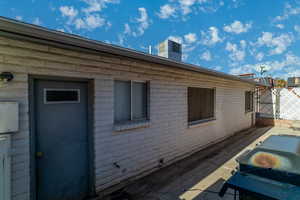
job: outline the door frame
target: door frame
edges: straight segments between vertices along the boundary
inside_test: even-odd
[[[36,170],[36,124],[35,120],[36,114],[35,104],[36,106],[35,97],[35,85],[37,80],[60,81],[84,83],[88,84],[87,85],[87,123],[88,131],[87,129],[88,143],[88,147],[87,151],[88,155],[88,197],[92,197],[96,196],[95,187],[95,179],[94,160],[95,156],[94,147],[94,131],[93,127],[94,121],[94,97],[93,99],[94,93],[94,79],[75,78],[55,76],[31,75],[29,75],[28,79],[29,111],[29,123],[30,145],[30,200],[37,200],[37,192],[36,183],[37,179]]]

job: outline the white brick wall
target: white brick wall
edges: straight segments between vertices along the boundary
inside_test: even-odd
[[[30,176],[29,169],[30,159],[29,150],[30,144],[29,137],[28,74],[38,75],[59,76],[89,78],[94,80],[95,87],[94,100],[94,108],[95,160],[96,190],[100,191],[125,179],[149,172],[157,167],[159,159],[164,158],[166,164],[174,161],[215,141],[219,140],[251,125],[251,116],[244,111],[244,92],[252,88],[252,85],[201,74],[138,61],[130,59],[111,57],[99,54],[88,54],[20,41],[0,37],[0,71],[10,71],[14,73],[15,77],[14,81],[0,88],[0,101],[7,100],[20,102],[20,131],[13,135],[12,147],[13,151],[12,160],[12,200],[27,200],[30,196]],[[150,80],[150,127],[121,132],[113,132],[113,81],[117,78],[124,78],[136,80]],[[188,127],[187,120],[187,86],[216,87],[216,120],[196,127]],[[120,165],[121,169],[117,168],[112,164],[116,162]]]

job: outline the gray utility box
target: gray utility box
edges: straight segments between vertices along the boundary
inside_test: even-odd
[[[16,132],[19,130],[19,104],[16,102],[0,102],[0,134],[2,134]]]

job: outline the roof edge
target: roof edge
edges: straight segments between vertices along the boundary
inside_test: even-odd
[[[250,80],[243,79],[236,76],[195,65],[181,62],[174,61],[169,59],[154,55],[152,55],[142,52],[114,45],[109,44],[102,42],[85,38],[80,36],[49,29],[39,26],[22,22],[16,20],[3,17],[0,16],[0,30],[12,34],[20,35],[49,41],[62,44],[79,47],[100,52],[122,56],[132,58],[163,65],[174,67],[181,69],[202,73],[208,75],[215,76],[226,79],[238,81],[254,85],[266,86],[265,85],[254,81]]]

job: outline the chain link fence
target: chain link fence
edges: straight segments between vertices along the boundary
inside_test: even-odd
[[[300,88],[293,88],[289,89],[285,88],[281,88],[265,89],[260,88],[256,90],[256,100],[257,98],[256,110],[257,116],[261,118],[281,119],[288,120],[300,120]]]

